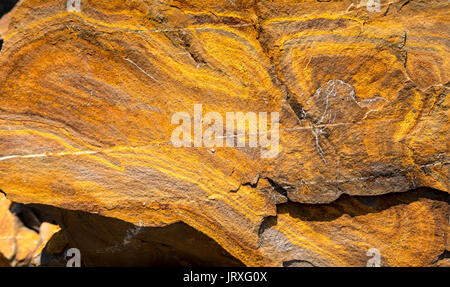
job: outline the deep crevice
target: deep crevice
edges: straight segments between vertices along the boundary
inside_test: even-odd
[[[289,200],[287,192],[287,190],[285,189],[280,185],[271,179],[266,177],[267,180],[272,187],[273,187],[274,191],[275,191],[287,198]]]
[[[435,264],[440,261],[446,259],[450,258],[450,251],[448,250],[444,250],[442,254],[437,257],[432,263],[433,264]]]
[[[378,213],[397,205],[407,204],[424,199],[429,199],[446,203],[450,206],[450,196],[447,192],[429,188],[420,188],[399,193],[393,193],[370,196],[359,196],[343,194],[336,200],[330,203],[312,204],[293,202],[289,200],[287,202],[275,205],[277,210],[275,216],[267,216],[262,221],[258,231],[258,246],[261,246],[261,236],[265,230],[277,225],[278,217],[279,214],[288,214],[292,217],[304,221],[316,221],[321,222],[328,221],[332,221],[346,214],[352,217],[374,213]],[[450,254],[446,250],[436,261],[446,258]],[[268,179],[273,186],[277,186],[285,192],[285,190],[273,181]],[[441,212],[448,212],[448,205],[446,209]]]
[[[392,193],[380,195],[366,196],[360,196],[343,194],[336,200],[330,203],[320,204],[308,204],[289,201],[288,203],[277,204],[277,214],[289,213],[291,217],[297,218],[303,221],[332,221],[346,214],[352,217],[364,215],[371,213],[378,213],[397,205],[407,204],[424,199],[428,199],[445,202],[450,205],[450,195],[446,192],[429,188],[420,188],[399,193]]]

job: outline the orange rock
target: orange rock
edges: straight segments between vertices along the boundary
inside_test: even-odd
[[[9,260],[13,260],[16,254],[17,250],[16,238],[17,230],[16,231],[17,219],[13,214],[9,212],[9,209],[11,202],[6,199],[4,195],[0,194],[0,252],[5,258]]]
[[[2,16],[1,9],[0,12],[0,40],[5,35],[8,29],[9,24],[16,8],[14,8],[24,0],[19,0],[18,3],[16,3],[16,6],[13,6],[15,4],[13,3],[18,1],[3,1],[7,3],[7,5],[4,5],[5,7],[11,5],[13,7],[11,11]]]
[[[40,258],[42,252],[46,245],[52,237],[55,234],[61,230],[59,226],[45,222],[43,222],[40,227],[39,238],[39,244],[38,244],[36,249],[34,250],[33,257],[38,257],[38,261]],[[37,261],[37,265],[41,262]]]
[[[17,216],[10,211],[11,202],[2,194],[0,194],[0,255],[3,256],[3,261],[8,261],[8,265],[14,266],[18,265],[22,266],[32,264],[32,257],[37,257],[39,260],[42,250],[53,234],[60,229],[58,226],[51,224],[45,222],[41,224],[40,233],[38,233],[26,227]],[[39,261],[34,260],[34,264],[39,265]]]
[[[450,214],[448,207],[448,197],[442,193],[434,194],[429,190],[422,189],[405,193],[366,197],[358,196],[354,197],[344,196],[332,204],[326,205],[309,205],[289,203],[283,204],[278,207],[278,214],[276,218],[269,218],[264,224],[260,239],[261,249],[268,261],[268,265],[299,266],[345,266],[364,267],[374,254],[369,255],[367,251],[374,249],[380,254],[380,266],[426,266],[441,265],[445,261],[439,261],[446,252],[446,228]]]
[[[448,195],[449,156],[448,151],[449,1],[383,3],[382,11],[373,13],[349,0],[328,2],[306,1],[162,1],[150,4],[146,1],[83,1],[80,10],[67,9],[65,1],[26,0],[19,5],[13,16],[0,57],[0,163],[0,187],[12,200],[98,214],[147,228],[162,228],[182,222],[212,239],[230,255],[247,266],[304,264],[360,266],[367,259],[363,252],[372,245],[382,252],[383,264],[390,266],[429,265],[448,249],[445,213],[449,202],[439,197]],[[171,144],[172,114],[183,110],[192,115],[194,104],[202,104],[204,112],[217,112],[225,118],[227,111],[280,112],[280,152],[275,159],[260,158],[261,148],[178,148]],[[353,199],[338,201],[349,196],[374,196],[381,199],[409,200],[401,217],[395,217],[403,210],[382,202],[361,211]],[[318,204],[324,218],[334,218],[326,222],[319,216],[297,216],[297,204],[313,212]],[[387,193],[413,192],[419,187],[421,196],[385,197]],[[418,233],[426,249],[421,254],[414,240]],[[380,238],[392,238],[394,233],[402,239],[386,245]],[[272,217],[277,217],[270,229],[264,230],[263,223]],[[74,242],[80,241],[83,235],[70,233]],[[379,237],[365,232],[370,226]],[[388,230],[383,229],[383,221],[390,221]],[[331,239],[336,232],[342,232],[341,238]],[[412,252],[404,252],[404,241]],[[409,226],[401,228],[404,219]]]
[[[18,231],[16,236],[17,248],[16,260],[20,262],[27,260],[30,255],[30,254],[34,253],[37,247],[37,245],[39,241],[39,236],[40,235],[35,232],[25,228],[23,228]]]

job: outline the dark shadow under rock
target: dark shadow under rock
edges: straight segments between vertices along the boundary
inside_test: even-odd
[[[42,266],[57,266],[64,265],[66,261],[64,254],[68,248],[79,248],[81,255],[81,266],[243,266],[242,262],[233,257],[211,238],[184,223],[177,223],[162,227],[146,227],[134,225],[124,221],[116,219],[79,211],[71,211],[43,205],[29,205],[42,221],[56,220],[63,230],[65,239],[58,233],[49,241],[42,255]],[[56,245],[58,251],[52,251]],[[67,239],[67,246],[63,243]]]

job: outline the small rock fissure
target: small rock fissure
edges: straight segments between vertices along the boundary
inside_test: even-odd
[[[316,267],[315,265],[310,262],[306,260],[301,260],[293,259],[295,260],[291,260],[285,261],[282,263],[283,267]]]
[[[450,258],[450,251],[448,250],[444,250],[443,253],[438,256],[432,263],[433,264],[435,264],[440,261],[446,259]]]
[[[287,192],[287,190],[277,183],[271,179],[270,178],[266,178],[270,185],[272,186],[273,190],[277,192],[285,197],[289,200]]]

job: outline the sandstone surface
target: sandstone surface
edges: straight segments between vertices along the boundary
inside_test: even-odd
[[[442,266],[448,262],[449,240],[449,154],[448,119],[450,5],[448,1],[382,1],[380,12],[369,12],[364,2],[350,1],[214,0],[208,1],[82,0],[80,6],[69,6],[62,0],[27,0],[21,2],[12,15],[0,55],[0,187],[11,201],[27,205],[42,217],[57,221],[62,228],[69,245],[80,249],[85,265],[138,265],[365,266],[372,248],[379,250],[383,266]],[[194,104],[202,104],[203,113],[217,112],[225,118],[227,112],[279,112],[280,151],[274,158],[261,158],[261,148],[196,147],[176,148],[171,141],[173,113],[182,111],[193,115]],[[198,248],[201,244],[209,247],[210,253]]]

